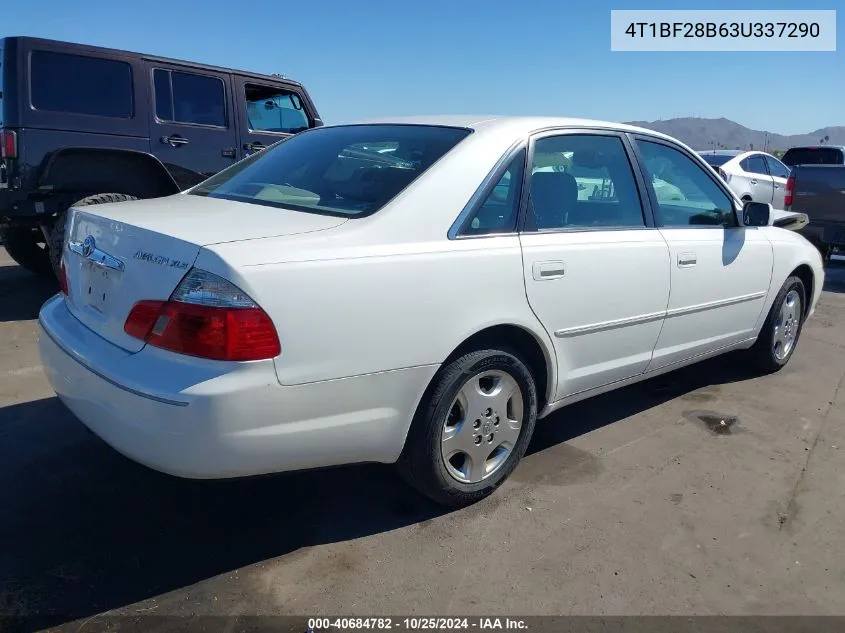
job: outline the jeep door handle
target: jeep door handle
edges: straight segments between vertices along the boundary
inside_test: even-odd
[[[184,145],[189,143],[189,140],[179,135],[173,135],[169,136],[162,136],[160,140],[162,144],[168,144],[174,147]]]
[[[750,182],[753,186],[754,185],[758,184],[758,181],[755,179],[751,179]]]
[[[249,151],[259,151],[265,149],[267,146],[261,142],[257,141],[255,142],[246,143],[243,145],[243,149]]]

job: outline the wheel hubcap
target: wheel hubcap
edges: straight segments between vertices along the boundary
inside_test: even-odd
[[[795,289],[789,291],[784,299],[774,324],[773,343],[773,352],[776,358],[781,361],[788,357],[794,346],[800,324],[801,306],[801,298]]]
[[[461,388],[452,403],[441,430],[441,453],[444,465],[451,476],[462,483],[476,483],[492,475],[502,467],[515,447],[521,432],[523,417],[523,402],[521,390],[513,377],[506,372],[497,370],[479,374],[468,380]]]

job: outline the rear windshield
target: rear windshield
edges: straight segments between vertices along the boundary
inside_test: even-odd
[[[841,149],[828,147],[819,147],[817,148],[793,148],[787,151],[782,159],[783,163],[791,167],[796,165],[809,164],[843,164],[845,161],[845,155]]]
[[[711,154],[701,154],[702,158],[710,165],[716,167],[720,166],[735,157],[731,155]]]
[[[318,128],[298,134],[250,157],[221,172],[190,190],[190,194],[338,216],[352,217],[369,215],[380,209],[471,132],[467,129],[447,127],[414,125],[351,125],[345,126]]]

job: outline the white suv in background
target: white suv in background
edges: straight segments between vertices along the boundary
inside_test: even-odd
[[[784,209],[784,197],[787,180],[790,174],[790,168],[768,153],[757,151],[725,150],[699,152],[703,159],[714,168],[741,200],[769,203],[776,209]]]

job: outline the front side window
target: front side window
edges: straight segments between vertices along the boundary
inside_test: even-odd
[[[756,154],[758,155],[753,155],[741,161],[740,166],[747,173],[762,175],[768,175],[766,164],[762,155]]]
[[[190,194],[338,216],[361,217],[378,211],[470,133],[468,129],[419,125],[349,125],[313,129],[286,139],[224,170],[191,190]]]
[[[221,127],[226,127],[227,123],[225,101],[225,92],[223,82],[215,77],[161,69],[155,69],[153,75],[156,115],[160,121],[165,122]]]
[[[524,148],[511,160],[504,172],[498,179],[484,201],[473,214],[468,224],[461,232],[465,235],[480,235],[513,232],[516,228],[516,223],[518,212],[524,172],[526,153]]]
[[[621,139],[616,136],[572,134],[541,138],[535,143],[530,180],[530,209],[527,220],[527,227],[539,230],[567,228],[640,227],[645,226],[642,206],[633,172]]]
[[[772,156],[766,156],[765,158],[769,172],[773,177],[784,178],[788,178],[791,172],[785,165]]]
[[[277,133],[294,134],[310,128],[309,120],[299,95],[292,91],[283,89],[252,84],[245,84],[245,101],[247,117],[250,130]]]
[[[30,98],[32,107],[38,110],[114,118],[128,119],[134,116],[132,69],[128,63],[116,60],[61,53],[50,51],[37,50],[31,52],[30,67]]]
[[[681,151],[660,143],[641,140],[636,140],[637,144],[650,180],[650,185],[658,206],[661,225],[668,227],[709,226],[736,226],[736,219],[732,200],[714,181],[704,168]]]

